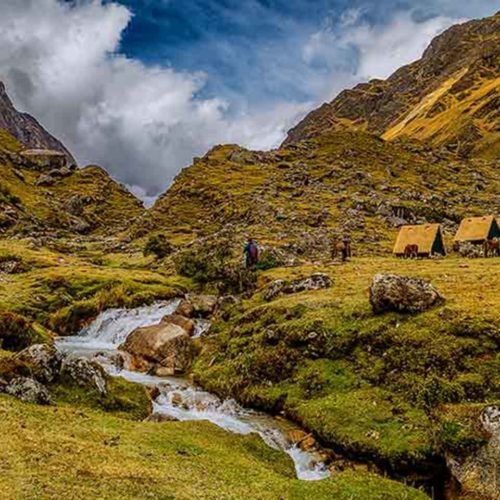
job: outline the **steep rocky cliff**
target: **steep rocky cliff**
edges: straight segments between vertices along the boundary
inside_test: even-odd
[[[5,85],[0,80],[0,129],[6,130],[27,148],[58,151],[64,154],[68,161],[69,165],[76,165],[76,161],[66,147],[57,139],[44,129],[42,125],[33,117],[26,113],[21,113],[15,108],[6,91]]]

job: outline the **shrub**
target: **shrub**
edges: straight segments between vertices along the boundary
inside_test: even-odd
[[[220,294],[234,293],[238,294],[254,290],[257,282],[257,277],[255,272],[246,268],[234,258],[229,239],[225,239],[214,242],[195,245],[178,253],[174,259],[176,270],[180,275],[189,277],[202,286],[209,285],[215,287]]]
[[[9,312],[0,312],[0,347],[6,350],[13,351],[19,351],[33,344],[44,340],[40,334],[36,331],[28,320],[22,316]]]
[[[148,240],[146,244],[143,252],[145,256],[154,255],[157,259],[161,259],[166,257],[171,254],[174,250],[174,246],[169,242],[164,234],[158,234],[156,235],[152,235]]]

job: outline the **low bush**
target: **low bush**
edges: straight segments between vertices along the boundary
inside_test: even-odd
[[[154,255],[157,259],[161,259],[166,257],[173,253],[175,249],[173,245],[168,241],[165,235],[161,234],[153,235],[148,239],[143,252],[145,256]]]

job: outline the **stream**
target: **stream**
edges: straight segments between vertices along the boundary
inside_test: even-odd
[[[153,401],[153,414],[172,418],[181,421],[206,420],[230,432],[244,435],[256,432],[268,446],[286,452],[293,460],[298,478],[304,480],[322,480],[331,474],[325,465],[314,452],[304,451],[290,441],[287,435],[287,430],[298,429],[295,425],[283,419],[274,417],[265,413],[244,408],[232,399],[223,400],[201,389],[186,379],[174,377],[159,377],[120,368],[114,361],[118,352],[118,346],[124,342],[129,334],[137,328],[159,323],[163,317],[174,312],[179,302],[175,300],[133,309],[110,309],[102,313],[76,336],[61,338],[57,341],[58,348],[64,353],[96,359],[111,376],[120,376],[130,381],[158,389],[158,395]],[[198,319],[193,337],[200,337],[209,328],[209,322]]]

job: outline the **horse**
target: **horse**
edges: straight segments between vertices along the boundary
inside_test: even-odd
[[[419,248],[417,244],[407,244],[404,250],[404,258],[417,258],[418,254]]]
[[[494,256],[500,256],[500,240],[498,239],[492,239],[490,240],[485,240],[483,244],[484,256],[484,257],[488,257],[490,253]]]

